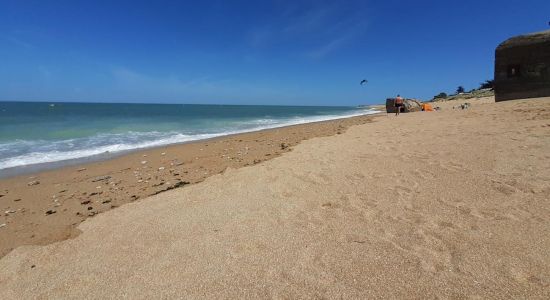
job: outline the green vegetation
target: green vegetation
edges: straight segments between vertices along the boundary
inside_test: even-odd
[[[475,88],[467,92],[463,86],[457,86],[456,94],[451,95],[447,95],[444,91],[435,96],[433,98],[431,101],[444,101],[453,100],[466,99],[486,97],[493,96],[494,94],[494,80],[487,80],[479,84],[479,88]]]
[[[434,96],[434,99],[445,99],[449,96],[444,92],[439,93],[438,95]]]
[[[494,80],[486,80],[485,82],[481,83],[479,89],[486,89],[491,88],[489,89],[494,89]]]

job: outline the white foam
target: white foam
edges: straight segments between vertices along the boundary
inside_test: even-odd
[[[24,146],[31,149],[41,148],[40,151],[22,154],[10,157],[4,159],[0,159],[0,170],[10,168],[21,166],[55,162],[88,157],[105,153],[113,153],[179,143],[201,140],[228,135],[307,123],[331,120],[378,113],[380,111],[369,110],[366,110],[344,115],[331,115],[297,118],[283,119],[279,120],[275,119],[259,119],[245,124],[258,125],[251,128],[239,130],[228,130],[217,133],[199,134],[185,134],[174,132],[165,133],[159,132],[129,132],[125,134],[101,134],[89,139],[85,141],[74,139],[54,142],[42,141],[18,141],[6,143],[0,145],[0,154],[8,152],[18,147]],[[84,149],[70,149],[82,143],[86,144],[80,146]],[[111,144],[103,145],[106,141],[112,142]],[[69,148],[63,151],[59,151],[60,148]],[[144,138],[153,139],[148,141],[143,141]]]

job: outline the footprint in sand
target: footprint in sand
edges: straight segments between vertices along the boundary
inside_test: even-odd
[[[455,225],[451,222],[443,221],[441,221],[437,223],[438,226],[442,228],[455,228]]]
[[[360,202],[367,206],[367,208],[374,208],[378,206],[378,201],[376,201],[375,197],[369,197],[367,194],[361,193],[360,192],[359,197]]]
[[[363,174],[357,173],[352,174],[354,175],[348,175],[344,176],[347,177],[345,178],[353,182],[362,181],[363,181],[365,177]]]
[[[490,180],[492,181],[492,184],[491,184],[494,189],[508,196],[513,194],[516,193],[517,189],[514,187],[510,185],[503,182],[498,181],[494,180]]]
[[[413,174],[417,177],[421,178],[425,180],[429,179],[433,179],[436,177],[435,174],[427,170],[417,169],[416,168],[413,172]]]
[[[356,234],[347,234],[346,237],[346,241],[350,243],[363,244],[367,243],[367,237],[366,235]]]
[[[326,209],[331,208],[332,208],[332,203],[330,202],[325,202],[327,203],[323,203],[321,206],[321,207]]]
[[[466,172],[470,172],[471,170],[467,168],[463,165],[457,162],[451,161],[450,162],[444,163],[440,163],[440,167],[441,167],[444,169],[451,171]]]

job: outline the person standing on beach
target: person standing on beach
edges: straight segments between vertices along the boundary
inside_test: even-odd
[[[394,115],[398,116],[400,114],[401,108],[402,107],[404,106],[404,101],[402,97],[398,94],[396,98],[394,103],[395,105],[396,110],[396,114]]]

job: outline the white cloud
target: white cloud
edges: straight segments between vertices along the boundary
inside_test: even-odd
[[[251,82],[228,78],[198,77],[186,80],[183,80],[175,76],[167,76],[163,77],[153,76],[142,73],[123,67],[114,67],[111,71],[114,81],[114,87],[116,92],[137,101],[145,101],[149,100],[162,101],[175,101],[189,103],[218,103],[230,101],[233,103],[255,103],[251,101],[270,101],[286,98],[294,93],[284,88],[276,87],[271,84],[268,85],[257,82]]]
[[[361,37],[365,33],[367,23],[365,19],[366,11],[362,4],[355,7],[353,3],[346,2],[347,6],[340,3],[322,3],[316,1],[305,3],[295,3],[289,7],[283,7],[276,17],[271,19],[264,24],[251,30],[248,34],[248,44],[254,48],[264,48],[284,44],[291,44],[297,53],[303,53],[311,59],[320,59],[333,53],[351,43],[353,39]]]

